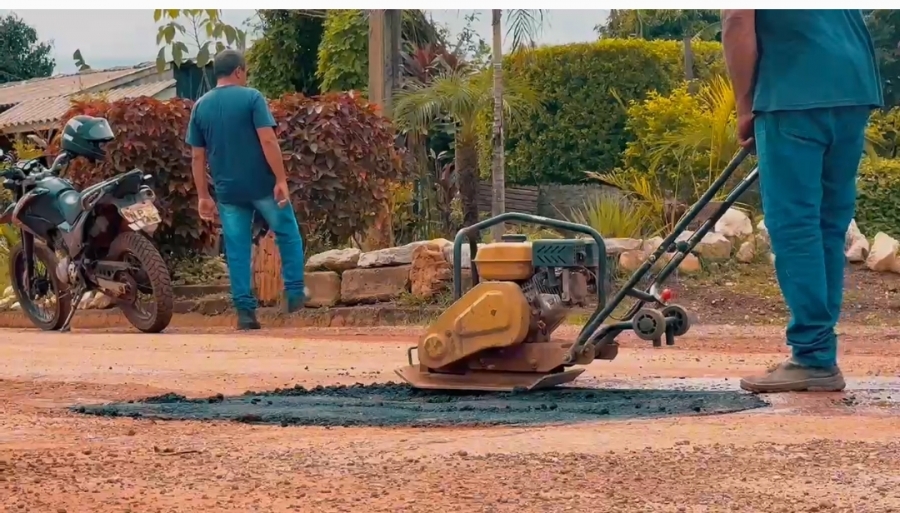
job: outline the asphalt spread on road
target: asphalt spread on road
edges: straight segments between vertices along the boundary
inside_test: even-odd
[[[717,391],[591,389],[563,387],[549,390],[501,393],[445,392],[418,390],[404,384],[386,384],[316,387],[308,389],[300,386],[266,392],[247,392],[239,396],[216,395],[208,398],[189,398],[172,393],[124,403],[73,406],[72,411],[90,415],[171,420],[226,421],[287,426],[397,426],[420,427],[455,426],[525,425],[697,415],[724,414],[763,407],[768,404],[756,396],[736,391]]]

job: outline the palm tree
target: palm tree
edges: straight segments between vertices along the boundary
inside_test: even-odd
[[[492,47],[493,93],[492,162],[492,216],[502,214],[505,210],[505,168],[504,127],[503,120],[504,88],[502,70],[502,37],[501,25],[503,10],[495,9],[492,12]],[[543,10],[514,9],[507,11],[508,35],[513,35],[512,52],[518,51],[526,42],[533,46],[538,31],[543,23]],[[499,240],[506,230],[501,223],[492,229],[493,240]]]
[[[718,14],[718,11],[712,10],[686,9],[669,9],[660,11],[661,19],[676,23],[680,26],[684,53],[685,80],[691,81],[695,78],[694,73],[694,54],[691,42],[696,39],[709,38],[721,30],[721,21],[710,23],[704,18],[708,16]]]
[[[393,105],[393,116],[400,132],[421,134],[443,125],[453,132],[455,143],[455,166],[460,194],[463,204],[463,220],[466,225],[478,223],[477,188],[478,181],[477,132],[477,120],[486,114],[493,105],[492,84],[493,76],[492,70],[474,71],[465,67],[446,69],[429,83],[412,82],[395,94]],[[527,84],[517,78],[506,83],[507,93],[503,98],[501,113],[514,121],[526,114],[538,104],[537,95]]]
[[[694,54],[691,42],[700,39],[714,39],[721,30],[720,12],[716,10],[684,9],[628,9],[613,11],[606,25],[596,27],[601,36],[620,37],[634,37],[644,39],[680,39],[683,43],[685,79],[689,81],[694,80]]]

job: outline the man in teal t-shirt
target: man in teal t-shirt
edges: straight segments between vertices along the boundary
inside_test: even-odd
[[[201,218],[210,220],[218,209],[221,221],[233,302],[238,314],[238,329],[260,329],[255,313],[258,304],[251,289],[251,261],[252,225],[254,213],[260,214],[274,233],[281,258],[285,292],[285,306],[288,312],[296,311],[305,304],[303,244],[290,200],[282,154],[274,129],[276,124],[263,95],[255,89],[246,87],[247,77],[245,61],[241,53],[234,50],[225,50],[216,55],[213,63],[218,85],[202,96],[193,107],[185,140],[192,148],[192,170],[199,197],[198,207]],[[208,161],[217,198],[215,203],[209,194],[206,171]]]
[[[723,15],[723,45],[737,105],[738,138],[742,146],[757,151],[764,218],[775,257],[776,274],[791,316],[785,333],[793,356],[765,374],[742,379],[741,387],[759,393],[812,390],[837,391],[846,387],[836,360],[837,344],[835,329],[841,310],[845,261],[844,248],[845,234],[854,215],[856,196],[856,178],[870,110],[883,106],[881,84],[872,41],[860,10],[724,10]]]

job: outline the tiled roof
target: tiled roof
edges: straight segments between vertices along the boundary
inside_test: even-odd
[[[58,121],[68,110],[73,98],[77,97],[77,93],[66,96],[60,96],[48,98],[37,98],[19,103],[0,115],[0,131],[14,126],[27,125],[38,123],[50,123]],[[112,101],[143,96],[153,96],[167,89],[175,86],[175,79],[161,81],[103,91],[91,94],[102,95],[107,101]]]
[[[84,90],[96,87],[108,82],[133,74],[143,73],[154,65],[140,65],[135,67],[112,68],[107,70],[89,71],[66,75],[60,75],[4,84],[0,85],[0,107],[14,105],[26,101],[39,98],[49,98],[69,95]]]

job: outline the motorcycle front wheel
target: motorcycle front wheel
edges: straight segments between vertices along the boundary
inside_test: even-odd
[[[22,243],[18,243],[9,251],[9,274],[12,280],[13,289],[21,309],[35,326],[46,331],[55,331],[60,329],[72,308],[72,300],[69,289],[56,276],[57,260],[53,252],[45,245],[35,241],[33,255],[33,271],[30,283],[25,281],[26,256]]]
[[[130,264],[133,270],[125,277],[130,287],[129,297],[117,299],[117,304],[130,323],[140,331],[148,333],[160,333],[170,324],[174,308],[174,293],[168,269],[161,255],[153,242],[141,233],[135,232],[126,232],[118,235],[111,245],[107,258],[111,260],[120,261]],[[149,296],[145,307],[142,301],[143,296]]]

